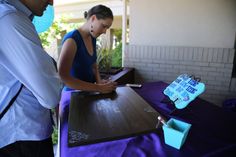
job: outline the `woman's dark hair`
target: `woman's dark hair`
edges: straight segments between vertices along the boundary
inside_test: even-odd
[[[104,19],[109,18],[113,19],[113,14],[110,8],[107,7],[103,5],[97,5],[93,7],[87,12],[86,10],[84,13],[84,18],[88,20],[92,15],[96,15],[96,17],[99,21],[99,19]]]

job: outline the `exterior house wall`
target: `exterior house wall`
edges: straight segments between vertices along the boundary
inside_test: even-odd
[[[206,91],[200,97],[216,104],[220,106],[226,98],[236,97],[236,80],[232,77],[233,63],[235,55],[235,50],[236,12],[236,0],[158,0],[148,0],[146,1],[130,0],[130,42],[125,49],[124,66],[135,67],[136,71],[136,82],[156,81],[160,80],[170,83],[179,75],[183,73],[192,74],[196,76],[201,77],[201,81],[206,84]]]
[[[138,0],[130,0],[130,44],[137,45],[157,45],[178,46],[201,47],[232,48],[234,47],[236,26],[236,0],[146,0],[145,2]]]
[[[225,99],[229,98],[236,97],[236,85],[235,80],[230,76],[232,75],[233,59],[235,54],[235,50],[230,48],[212,48],[190,47],[164,46],[159,46],[127,45],[126,47],[124,60],[125,66],[130,67],[135,67],[135,76],[136,82],[140,83],[145,82],[162,81],[170,83],[177,78],[180,74],[190,74],[201,78],[201,82],[205,83],[206,87],[206,90],[200,97],[211,102],[220,106]]]

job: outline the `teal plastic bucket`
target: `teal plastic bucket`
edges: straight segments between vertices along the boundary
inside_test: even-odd
[[[169,126],[164,125],[162,126],[164,133],[164,139],[166,144],[178,149],[180,149],[182,145],[183,145],[185,141],[191,126],[191,124],[185,122],[172,118],[167,122],[167,125]]]

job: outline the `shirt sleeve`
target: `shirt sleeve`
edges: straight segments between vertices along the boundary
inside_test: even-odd
[[[25,87],[31,91],[42,106],[46,108],[54,108],[58,103],[60,99],[61,86],[61,82],[55,68],[51,58],[44,50],[41,45],[41,43],[33,25],[29,19],[29,18],[24,15],[20,12],[16,12],[5,16],[0,19],[0,43],[4,46],[0,46],[0,50],[1,56],[3,60],[3,64],[14,77],[22,83],[23,83]]]

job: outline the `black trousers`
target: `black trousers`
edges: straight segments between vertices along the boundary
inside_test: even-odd
[[[14,143],[0,149],[0,157],[54,157],[52,140],[53,139],[49,138],[48,139],[40,141],[18,141]]]

